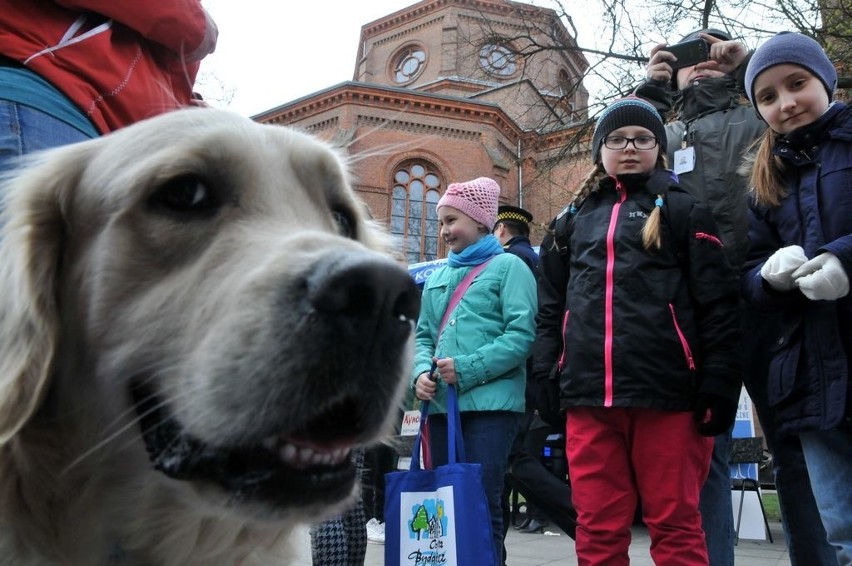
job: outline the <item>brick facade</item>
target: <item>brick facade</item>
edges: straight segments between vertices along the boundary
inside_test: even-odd
[[[412,160],[427,163],[440,179],[439,193],[450,183],[487,175],[501,183],[501,202],[524,206],[534,214],[533,240],[536,244],[543,234],[543,227],[564,205],[589,166],[584,112],[589,94],[581,87],[571,90],[568,83],[580,76],[588,64],[579,52],[557,51],[523,57],[524,44],[517,38],[526,33],[540,33],[542,42],[550,41],[545,32],[556,35],[566,46],[574,43],[553,11],[501,0],[425,0],[362,27],[353,81],[341,83],[253,117],[260,122],[299,127],[333,143],[350,156],[353,184],[377,220],[392,226],[394,173]],[[482,64],[485,54],[494,62],[489,73]],[[438,258],[446,254],[442,244],[438,243]]]

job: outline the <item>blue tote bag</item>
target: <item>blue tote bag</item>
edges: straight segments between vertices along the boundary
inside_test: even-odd
[[[448,464],[432,470],[422,470],[420,463],[420,447],[423,428],[426,424],[428,413],[428,402],[423,402],[421,410],[421,429],[415,439],[409,471],[393,472],[385,475],[385,566],[420,566],[433,565],[456,566],[496,566],[489,508],[482,480],[481,464],[465,463],[464,448],[455,386],[448,386]]]

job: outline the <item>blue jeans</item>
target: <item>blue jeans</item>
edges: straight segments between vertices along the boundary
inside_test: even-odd
[[[492,531],[496,564],[502,563],[503,536],[503,519],[501,499],[510,448],[523,414],[505,411],[473,411],[460,413],[467,462],[482,464],[482,476],[491,516]],[[447,463],[448,456],[446,415],[429,415],[430,443],[434,468]]]
[[[818,431],[802,433],[800,439],[810,477],[812,489],[827,536],[828,541],[835,549],[838,563],[844,565],[852,564],[852,488],[852,425],[848,420],[840,428],[828,431]]]
[[[731,430],[714,438],[714,447],[708,476],[700,493],[699,505],[708,553],[709,563],[713,566],[734,566],[734,540],[735,532],[732,507],[730,467]]]
[[[828,542],[827,537],[811,486],[811,481],[799,437],[794,436],[787,436],[774,439],[767,438],[772,456],[773,471],[791,566],[805,566],[815,564],[823,566],[836,566],[837,562],[834,550]]]
[[[0,99],[0,171],[13,169],[17,166],[21,156],[37,151],[91,139],[87,134],[50,115],[28,106]]]

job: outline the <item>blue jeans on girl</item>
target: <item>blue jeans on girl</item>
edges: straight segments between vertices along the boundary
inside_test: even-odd
[[[830,544],[835,548],[839,564],[852,564],[852,487],[852,424],[847,420],[842,427],[833,430],[802,433],[800,438],[815,500]]]
[[[63,121],[29,106],[0,99],[0,171],[9,170],[17,166],[21,156],[41,150],[87,140],[92,138]]]
[[[482,464],[482,476],[490,512],[495,555],[498,565],[502,560],[503,532],[501,498],[510,448],[523,414],[506,411],[475,411],[461,413],[461,422],[467,462]],[[447,432],[447,424],[446,415],[429,415],[431,453],[434,467],[446,464],[448,459]]]

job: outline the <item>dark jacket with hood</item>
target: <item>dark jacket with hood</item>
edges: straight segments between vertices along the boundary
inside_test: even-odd
[[[738,292],[737,274],[728,264],[710,210],[672,184],[669,171],[657,170],[651,178],[604,178],[567,222],[567,255],[559,252],[551,235],[542,243],[539,270],[539,308],[533,370],[539,376],[559,371],[562,409],[574,406],[651,408],[676,411],[692,411],[697,391],[737,400],[741,385],[740,331],[737,316]],[[645,250],[640,231],[654,207],[657,194],[663,194],[666,202],[661,212],[662,249]],[[666,208],[682,209],[686,218],[670,223]]]
[[[852,278],[852,108],[836,102],[822,117],[812,124],[779,137],[773,152],[783,163],[787,195],[777,207],[752,206],[750,213],[750,247],[741,289],[747,300],[759,307],[782,312],[782,322],[772,349],[772,359],[769,372],[768,395],[783,433],[834,429],[852,416],[849,377],[852,352],[852,294],[835,301],[810,301],[796,289],[786,294],[772,290],[759,274],[762,264],[779,248],[791,245],[800,245],[809,259],[829,251],[839,259],[847,275]]]
[[[678,183],[683,189],[711,207],[728,258],[732,266],[739,269],[745,259],[747,248],[748,219],[746,198],[748,180],[737,171],[749,147],[765,130],[766,124],[758,118],[751,106],[742,104],[741,92],[734,77],[727,76],[720,78],[708,78],[698,81],[679,92],[673,92],[669,83],[649,80],[636,91],[637,95],[651,102],[665,116],[674,106],[680,117],[666,125],[669,166],[673,165],[675,151],[684,147],[695,147],[695,166],[692,171],[678,174]]]

